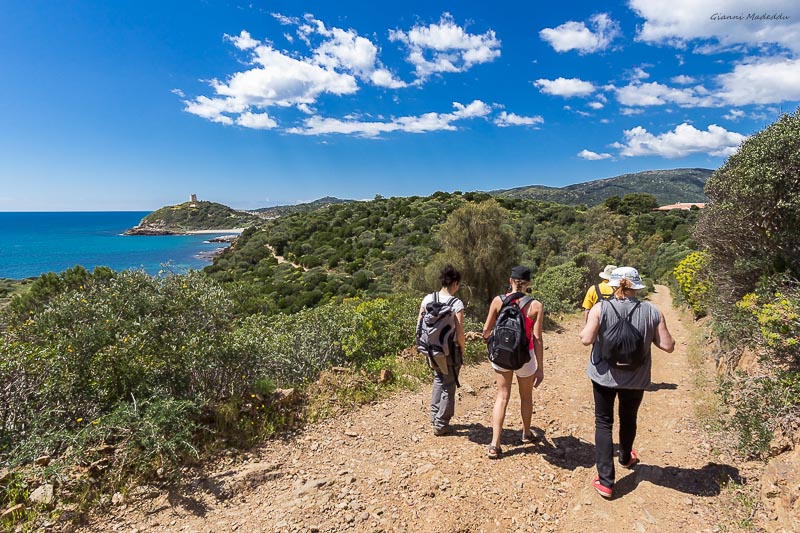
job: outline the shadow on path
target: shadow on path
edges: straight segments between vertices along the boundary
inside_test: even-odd
[[[738,483],[742,482],[737,468],[729,465],[714,463],[709,463],[701,468],[662,467],[655,465],[640,464],[635,467],[634,472],[621,479],[615,484],[614,491],[615,497],[622,497],[634,491],[641,482],[645,481],[691,495],[711,497],[719,495],[722,489],[728,482],[733,481]]]

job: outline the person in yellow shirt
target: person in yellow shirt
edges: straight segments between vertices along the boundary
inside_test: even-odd
[[[604,269],[603,272],[599,273],[599,277],[603,280],[598,284],[592,286],[587,289],[585,297],[582,304],[583,309],[584,323],[586,323],[588,318],[589,312],[596,303],[601,299],[607,299],[612,296],[614,292],[614,288],[608,285],[611,274],[618,266],[608,264]]]

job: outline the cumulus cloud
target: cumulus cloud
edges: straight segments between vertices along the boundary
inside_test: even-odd
[[[499,57],[501,43],[492,29],[480,34],[471,34],[456,24],[450,13],[444,13],[437,24],[416,25],[408,31],[392,30],[389,35],[390,40],[402,43],[409,49],[406,60],[414,66],[419,84],[434,73],[450,72],[463,72],[478,64],[490,62]]]
[[[305,135],[340,134],[352,134],[367,137],[376,137],[384,133],[395,132],[421,133],[435,131],[452,131],[458,128],[452,123],[462,120],[485,117],[491,113],[491,107],[480,100],[476,100],[467,105],[457,102],[453,103],[454,110],[450,113],[438,113],[432,112],[416,116],[405,116],[394,118],[388,121],[363,121],[355,119],[345,120],[315,116],[305,120],[302,127],[288,128],[289,133]]]
[[[498,127],[519,126],[536,126],[543,123],[544,119],[540,115],[532,116],[521,116],[514,113],[508,113],[503,111],[495,118],[494,122]]]
[[[708,90],[701,86],[686,88],[674,88],[657,82],[645,83],[636,82],[620,88],[615,88],[617,100],[625,106],[653,106],[671,104],[676,104],[683,107],[711,107],[719,105],[718,100],[709,94]]]
[[[723,118],[734,121],[739,119],[745,116],[745,112],[737,109],[731,109],[727,114],[723,115]]]
[[[339,96],[353,94],[359,90],[359,82],[395,90],[407,85],[384,67],[378,58],[378,46],[352,29],[330,28],[309,13],[302,20],[277,14],[272,14],[281,24],[297,27],[297,34],[310,48],[308,55],[294,54],[276,50],[270,42],[256,40],[244,29],[237,35],[225,35],[225,40],[248,54],[247,69],[232,74],[223,80],[214,79],[209,83],[215,94],[211,96],[202,95],[185,101],[185,111],[222,124],[236,124],[246,127],[264,129],[275,128],[277,124],[266,111],[271,107],[296,107],[300,112],[309,113],[308,106],[313,105],[322,94],[329,94]]]
[[[620,25],[603,12],[590,17],[591,30],[584,22],[568,21],[555,28],[546,28],[540,31],[540,38],[547,42],[558,52],[565,52],[576,49],[581,55],[605,50],[620,33]]]
[[[593,101],[588,104],[589,107],[596,110],[602,109],[604,106],[603,102],[597,101]]]
[[[620,156],[625,157],[648,156],[659,156],[672,159],[684,157],[696,153],[703,153],[713,156],[723,157],[732,155],[746,138],[743,134],[729,131],[715,124],[709,125],[706,131],[700,130],[687,123],[679,124],[674,130],[657,135],[650,133],[642,125],[623,132],[625,143],[613,143],[613,147],[619,149]]]
[[[554,80],[538,79],[533,84],[538,87],[542,93],[564,97],[587,96],[591,94],[596,90],[592,83],[575,78],[566,79],[561,77]]]
[[[266,113],[257,113],[248,112],[240,114],[236,121],[237,124],[252,129],[270,129],[275,128],[278,126],[277,122]]]
[[[687,85],[695,83],[697,81],[693,77],[686,75],[680,75],[673,77],[669,80],[673,83],[683,85]]]
[[[608,159],[612,157],[612,155],[608,153],[598,153],[584,149],[576,155],[583,159],[595,161],[593,160],[601,160]]]
[[[667,2],[660,0],[629,0],[629,6],[644,20],[636,39],[648,42],[670,45],[683,48],[691,41],[706,41],[695,51],[710,53],[743,45],[757,47],[772,43],[796,52],[800,50],[800,5],[794,0],[760,0],[757,4],[750,0],[671,0]],[[757,19],[762,15],[784,17],[788,18]]]
[[[800,59],[771,58],[736,65],[732,72],[718,76],[717,80],[721,87],[719,95],[727,104],[740,106],[750,104],[769,104],[800,100]]]

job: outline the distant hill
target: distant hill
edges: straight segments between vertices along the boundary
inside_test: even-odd
[[[293,205],[289,205],[270,207],[257,209],[249,211],[263,218],[274,218],[300,212],[312,211],[324,207],[335,204],[340,204],[352,202],[354,201],[327,196],[310,202]]]
[[[137,226],[126,231],[126,235],[159,235],[180,234],[188,231],[203,230],[215,230],[239,228],[250,226],[260,221],[257,216],[244,212],[235,210],[222,204],[206,201],[197,201],[162,207],[143,218]]]
[[[709,169],[697,168],[685,168],[681,169],[646,171],[575,184],[559,188],[537,185],[501,190],[490,191],[489,194],[510,198],[523,198],[547,201],[570,205],[584,204],[596,205],[615,195],[620,197],[630,193],[649,193],[656,197],[660,205],[682,202],[707,202],[708,199],[704,193],[705,183],[714,171]]]

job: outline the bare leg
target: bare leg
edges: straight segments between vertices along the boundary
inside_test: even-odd
[[[500,438],[507,406],[509,400],[514,373],[510,371],[503,372],[495,371],[497,390],[497,395],[493,410],[492,435],[492,445],[496,446],[500,446]]]
[[[521,414],[523,426],[523,435],[528,435],[531,429],[531,423],[533,407],[533,398],[532,396],[534,376],[532,375],[527,377],[521,378],[518,377],[518,386],[521,403]]]

